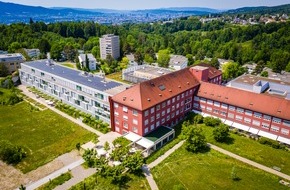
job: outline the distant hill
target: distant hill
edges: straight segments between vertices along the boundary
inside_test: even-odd
[[[230,10],[224,12],[224,13],[235,14],[246,14],[244,13],[253,14],[269,14],[284,13],[289,14],[290,12],[290,4],[284,4],[286,5],[282,5],[270,7],[265,6],[253,7],[246,7]]]

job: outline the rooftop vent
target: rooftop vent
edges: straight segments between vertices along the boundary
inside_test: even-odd
[[[162,96],[162,94],[159,94],[159,96]]]
[[[189,85],[189,82],[186,83]]]
[[[225,99],[228,99],[228,97],[225,97]]]
[[[147,100],[150,101],[151,101],[149,97]]]
[[[126,100],[126,96],[124,96],[123,99],[124,102]]]
[[[179,88],[181,88],[180,84],[178,87]]]
[[[283,111],[279,110],[276,112],[280,113]]]
[[[210,95],[214,96],[214,94],[212,92]]]
[[[252,106],[253,106],[253,103],[248,104]]]
[[[171,88],[170,90],[169,88],[169,92],[172,92]]]
[[[129,100],[133,101],[135,99],[132,98]]]

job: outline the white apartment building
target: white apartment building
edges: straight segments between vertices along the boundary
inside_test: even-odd
[[[37,58],[40,54],[40,50],[38,49],[24,49],[24,50],[30,58]]]
[[[78,57],[80,64],[82,68],[86,67],[86,55],[87,55],[87,56],[89,63],[89,70],[96,70],[96,63],[97,65],[96,58],[91,54],[84,54],[80,54]]]
[[[24,56],[20,53],[15,53],[13,54],[0,54],[0,64],[4,64],[7,68],[9,71],[9,73],[13,73],[15,71],[20,68],[20,63],[24,62],[25,60]]]
[[[107,55],[111,55],[114,59],[118,59],[120,56],[120,45],[119,36],[118,36],[111,34],[106,34],[108,35],[103,35],[101,39],[100,37],[99,43],[100,41],[100,51],[101,59],[106,59],[107,57]]]
[[[20,77],[22,84],[28,86],[32,86],[41,91],[60,100],[65,103],[70,105],[76,108],[108,123],[110,123],[110,112],[109,97],[110,97],[126,89],[129,85],[107,80],[103,77],[79,71],[55,64],[50,60],[39,60],[37,61],[27,62],[21,64]]]
[[[170,58],[169,64],[169,68],[171,68],[175,70],[180,70],[186,68],[188,64],[188,60],[185,56],[179,55],[171,55]]]

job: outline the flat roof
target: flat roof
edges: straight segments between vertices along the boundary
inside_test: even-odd
[[[169,65],[178,65],[183,64],[183,63],[188,61],[188,60],[185,56],[179,55],[171,55],[170,58]]]
[[[143,66],[135,71],[134,72],[138,73],[138,72],[142,73],[146,73],[157,76],[160,76],[173,72],[173,71],[166,68],[159,67],[149,66],[143,65]]]
[[[161,126],[157,128],[157,129],[143,137],[153,142],[157,141],[159,139],[165,135],[173,130],[175,130],[164,126]]]
[[[71,69],[67,67],[61,66],[57,64],[53,63],[54,64],[49,64],[48,60],[36,60],[38,61],[34,61],[22,63],[23,64],[36,69],[52,74],[76,83],[101,91],[105,91],[122,85],[124,84],[120,83],[106,79],[105,82],[103,77],[98,76],[87,73],[85,76],[82,71]]]
[[[253,85],[259,81],[266,81],[280,84],[290,86],[290,83],[288,82],[272,79],[265,77],[261,77],[253,75],[243,75],[231,81],[232,82],[234,82],[246,84]]]

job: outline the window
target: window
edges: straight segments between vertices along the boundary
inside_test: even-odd
[[[156,108],[157,111],[160,110],[160,105],[157,105]]]
[[[160,117],[160,113],[156,114],[156,119],[159,119]]]
[[[280,124],[281,123],[281,119],[275,118],[273,118],[272,121],[277,124]]]
[[[133,119],[133,124],[138,125],[138,120],[137,119]]]
[[[116,111],[113,113],[117,116],[119,116],[119,113]]]
[[[249,118],[244,118],[244,122],[247,123],[251,123],[251,119]]]
[[[35,70],[33,69],[30,70],[34,73],[35,73]]]
[[[215,114],[219,114],[219,110],[214,109],[213,111]]]
[[[190,89],[190,93],[191,95],[193,91],[194,90]]]
[[[144,122],[145,127],[147,124],[148,126],[149,121],[147,118]]]
[[[181,100],[180,99],[180,95],[177,96],[177,101]]]
[[[145,128],[144,133],[147,134],[148,132],[148,128],[149,127]]]
[[[170,108],[167,109],[167,114],[170,113]]]
[[[206,110],[206,111],[211,112],[212,112],[212,108],[211,107],[207,107]]]
[[[173,105],[171,109],[173,112],[175,110],[175,106]]]
[[[265,123],[262,123],[262,128],[269,129],[269,124]]]
[[[162,116],[166,115],[165,114],[165,111],[162,111]]]
[[[123,125],[124,128],[128,129],[128,123],[124,122]]]
[[[185,104],[190,103],[192,99],[191,97],[185,100]]]
[[[119,125],[119,120],[117,119],[115,119],[115,124]]]
[[[252,116],[252,111],[248,110],[246,110],[245,113],[245,115]]]
[[[258,118],[262,118],[262,114],[257,112],[254,112],[254,117]]]
[[[220,107],[220,103],[215,101],[214,104],[215,107]]]
[[[169,106],[171,101],[169,100],[167,100],[167,106]]]
[[[155,117],[153,115],[150,120],[152,123],[155,119]]]
[[[207,100],[207,104],[212,105],[213,105],[213,101],[211,100]]]
[[[244,109],[240,108],[237,108],[237,112],[240,113],[244,113]]]
[[[179,110],[177,110],[176,113],[176,115],[179,115]]]
[[[264,120],[269,121],[271,120],[271,116],[265,115],[263,117]]]
[[[206,99],[205,98],[201,98],[200,100],[202,103],[206,103]]]
[[[138,133],[138,128],[136,126],[132,126],[134,127],[132,128],[134,133]]]
[[[287,129],[282,128],[281,131],[281,133],[285,135],[289,135],[289,130]]]
[[[114,103],[114,107],[117,108],[118,108],[119,104],[118,106],[118,103]]]
[[[154,107],[150,109],[152,110],[150,111],[152,115],[154,113],[155,109]]]
[[[172,99],[172,103],[176,102],[175,101],[175,97],[173,98]]]
[[[175,114],[176,113],[172,113],[171,116],[171,118],[174,118]]]
[[[253,120],[252,124],[256,126],[260,126],[260,121],[254,120]]]
[[[230,113],[228,113],[228,118],[234,118],[234,114]]]
[[[184,98],[184,93],[182,93],[181,96],[181,98]]]
[[[94,104],[95,102],[95,107],[101,107],[101,104],[99,102],[95,101]]]
[[[138,111],[133,109],[132,113],[133,113],[134,116],[137,116],[138,115]]]
[[[176,105],[177,110],[178,109],[180,104],[178,102]]]
[[[104,95],[100,93],[97,93],[95,96],[100,99],[103,100],[104,100]]]
[[[158,88],[162,91],[166,89],[164,85],[159,85]]]
[[[195,96],[194,97],[194,101],[199,101],[199,97]]]
[[[166,121],[169,121],[170,120],[170,116],[169,114],[166,118]]]
[[[157,121],[156,123],[156,127],[160,126],[160,121]]]
[[[166,123],[165,122],[165,118],[162,118],[161,123],[162,124]]]
[[[234,111],[235,111],[235,107],[233,106],[229,106],[229,110]]]
[[[120,132],[120,128],[119,127],[115,127],[116,132]]]
[[[235,119],[236,117],[236,121],[237,120],[241,121],[243,118],[242,116],[236,115]]]
[[[166,102],[163,102],[162,104],[162,108],[165,108],[166,104]]]
[[[149,113],[149,111],[147,109],[144,114],[145,117],[147,117]]]
[[[227,113],[223,111],[220,111],[220,115],[225,116],[227,115]]]
[[[279,130],[280,128],[276,126],[271,125],[273,126],[271,126],[271,131],[279,132]]]
[[[205,109],[205,106],[204,105],[200,105],[200,106],[201,109]]]
[[[290,121],[284,120],[283,123],[284,126],[286,126],[290,127]]]
[[[123,112],[129,113],[128,112],[128,108],[125,106],[123,106]]]
[[[193,105],[195,108],[199,108],[199,104],[198,103],[194,103],[194,105]]]
[[[151,132],[153,129],[154,131],[155,126],[153,123],[150,127]]]
[[[41,76],[45,76],[46,75],[42,72],[41,71]]]
[[[123,114],[123,118],[124,120],[128,120],[128,116],[124,115]]]
[[[78,85],[76,85],[76,89],[80,91],[82,91],[82,87]]]
[[[80,106],[80,101],[79,100],[75,100],[75,104]]]

